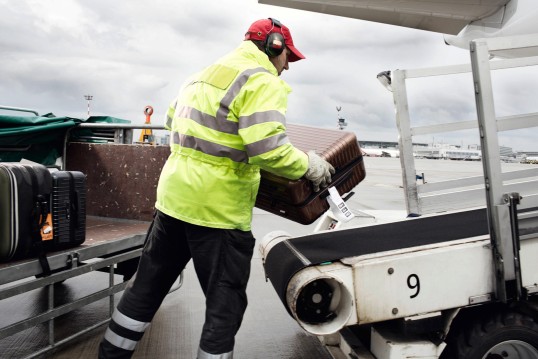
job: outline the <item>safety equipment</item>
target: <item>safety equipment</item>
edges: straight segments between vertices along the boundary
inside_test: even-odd
[[[279,33],[272,33],[267,36],[267,39],[264,44],[265,53],[271,58],[277,57],[282,53],[285,48],[285,41],[283,36]]]
[[[287,96],[291,89],[278,75],[274,66],[266,55],[253,42],[245,41],[235,50],[191,78],[171,105],[167,114],[166,126],[171,130],[170,142],[171,154],[163,168],[158,184],[156,208],[169,216],[200,226],[247,231],[251,228],[252,212],[260,184],[260,168],[289,179],[300,179],[308,169],[308,155],[291,144],[286,134],[285,115],[287,108]]]
[[[277,57],[282,53],[285,48],[285,39],[282,33],[276,32],[270,32],[276,27],[281,29],[281,23],[277,20],[270,18],[269,19],[272,23],[272,28],[265,38],[264,45],[265,53],[271,58]]]
[[[292,37],[289,28],[284,25],[277,20],[269,18],[258,20],[252,23],[245,35],[244,40],[254,40],[263,41],[266,54],[270,56],[265,45],[278,48],[277,44],[271,36],[273,33],[280,34],[281,38],[276,35],[275,34],[276,40],[283,41],[283,43],[290,51],[288,62],[293,62],[306,58],[294,45]]]
[[[317,192],[320,190],[320,187],[326,187],[331,181],[331,174],[335,173],[334,167],[328,162],[323,159],[312,150],[307,153],[309,161],[308,169],[304,176],[304,177],[312,182],[314,191]]]

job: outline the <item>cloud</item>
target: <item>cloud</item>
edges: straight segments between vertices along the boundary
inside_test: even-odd
[[[383,70],[408,69],[470,62],[466,51],[445,45],[440,34],[259,4],[254,0],[209,1],[155,0],[151,2],[136,0],[126,2],[63,0],[48,2],[34,0],[0,1],[4,16],[0,26],[0,104],[37,109],[40,113],[53,112],[58,115],[86,118],[87,103],[83,95],[92,94],[91,114],[110,115],[140,123],[144,121],[143,109],[147,104],[154,107],[153,123],[161,122],[168,105],[185,79],[192,73],[208,65],[238,45],[251,22],[260,18],[275,17],[290,28],[296,45],[306,56],[306,60],[292,63],[282,77],[294,88],[289,100],[288,121],[336,129],[338,115],[347,118],[348,130],[356,132],[359,139],[397,141],[397,134],[392,94],[385,90],[375,78]],[[427,81],[415,80],[409,85],[410,108],[417,124],[447,119],[466,120],[476,116],[472,83],[450,79],[434,79],[435,85],[425,85]],[[525,110],[536,111],[525,95],[531,89],[536,90],[537,79],[524,73],[495,79],[500,100],[495,104],[503,116]],[[534,141],[526,137],[519,144],[533,147]],[[343,107],[339,115],[336,110],[337,105]]]

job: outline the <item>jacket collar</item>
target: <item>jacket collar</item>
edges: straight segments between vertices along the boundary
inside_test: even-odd
[[[269,59],[267,55],[258,49],[256,45],[250,41],[243,41],[239,47],[238,47],[237,51],[241,52],[244,56],[253,60],[266,69],[271,73],[276,76],[278,76],[278,73],[276,69]]]

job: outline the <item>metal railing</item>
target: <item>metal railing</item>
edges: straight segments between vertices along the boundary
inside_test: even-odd
[[[417,183],[416,178],[417,173],[413,151],[413,136],[443,133],[479,128],[479,123],[476,119],[463,121],[419,126],[412,127],[408,104],[406,81],[410,79],[459,74],[473,72],[470,64],[432,68],[407,70],[396,70],[392,72],[392,86],[396,110],[396,121],[400,135],[399,144],[403,181],[403,185],[405,193],[407,212],[419,214],[434,213],[441,211],[466,208],[487,205],[484,193],[484,177],[480,176],[432,183]],[[538,187],[538,182],[532,180],[538,176],[538,169],[532,169],[499,174],[503,181],[512,181],[503,185],[505,192],[510,192],[516,187],[522,189],[524,193],[529,193]],[[488,121],[490,127],[495,126],[497,131],[506,131],[538,126],[538,112],[520,115],[501,117]],[[532,57],[521,59],[510,59],[491,62],[489,70],[497,70],[517,67],[538,65],[538,57]],[[500,164],[499,146],[497,142],[496,149],[490,149],[486,156],[492,156],[494,162]]]
[[[83,335],[108,323],[115,306],[114,295],[125,288],[128,282],[115,283],[115,264],[140,256],[145,238],[145,233],[113,242],[103,243],[98,245],[81,247],[59,253],[49,255],[47,259],[52,269],[58,272],[45,277],[38,276],[42,271],[38,260],[30,260],[6,266],[0,269],[1,278],[0,301],[9,298],[40,288],[47,290],[47,309],[37,314],[0,328],[0,340],[4,339],[40,324],[47,323],[48,333],[48,341],[47,345],[25,357],[25,359],[38,357],[59,347]],[[79,309],[87,305],[109,297],[109,315],[106,319],[94,324],[58,341],[55,334],[55,318]],[[95,271],[101,271],[108,268],[109,278],[108,287],[62,305],[54,306],[54,291],[55,285],[67,279],[72,278]],[[112,253],[104,259],[96,257]],[[21,281],[33,277],[33,279]]]
[[[107,123],[81,123],[67,131],[65,135],[63,148],[62,165],[61,169],[66,169],[66,159],[67,145],[70,140],[73,131],[80,129],[88,129],[97,130],[97,132],[90,135],[86,135],[78,136],[78,140],[88,142],[106,143],[123,144],[133,144],[133,130],[139,129],[163,130],[166,128],[162,125],[142,124],[129,124]]]
[[[35,114],[35,116],[39,116],[39,113],[35,110],[23,108],[15,107],[0,105],[0,110],[6,110],[10,111],[23,112]]]
[[[501,167],[500,149],[498,137],[499,132],[534,127],[538,127],[538,112],[505,117],[496,117],[491,74],[493,70],[534,66],[538,65],[538,57],[528,57],[491,61],[491,55],[498,50],[538,47],[538,34],[524,36],[475,40],[470,43],[471,54],[471,64],[416,70],[397,70],[393,72],[391,84],[396,108],[396,119],[400,137],[399,142],[403,181],[408,213],[421,214],[480,206],[487,206],[488,220],[496,278],[496,296],[498,300],[507,301],[509,296],[515,296],[519,300],[523,295],[521,265],[519,249],[521,241],[526,235],[520,236],[522,228],[530,233],[528,239],[535,239],[538,219],[538,168],[503,173]],[[422,184],[417,183],[415,163],[413,152],[413,136],[477,128],[479,133],[482,153],[483,176]],[[472,73],[477,115],[477,120],[473,120],[416,127],[411,126],[407,95],[406,80],[414,78],[465,73]],[[515,289],[508,289],[508,282],[515,282]]]

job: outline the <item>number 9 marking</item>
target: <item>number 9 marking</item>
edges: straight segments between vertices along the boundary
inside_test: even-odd
[[[412,296],[411,294],[410,298],[414,298],[417,297],[420,291],[420,282],[419,278],[416,274],[412,274],[408,276],[407,280],[407,284],[410,289],[416,289],[416,291]]]

